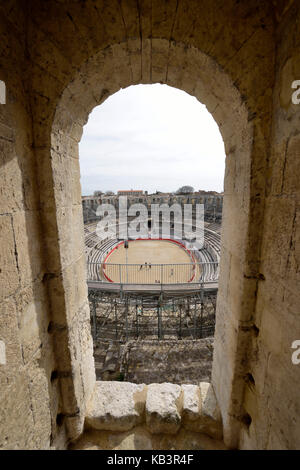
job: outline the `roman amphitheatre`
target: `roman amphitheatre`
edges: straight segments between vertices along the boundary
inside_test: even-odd
[[[150,284],[157,282],[167,284],[175,282],[183,284],[199,280],[205,271],[205,279],[213,278],[214,264],[218,265],[220,250],[220,236],[221,224],[206,224],[213,225],[215,230],[205,228],[204,245],[201,250],[196,249],[185,241],[174,238],[146,238],[129,240],[126,249],[124,241],[109,237],[103,241],[97,236],[97,223],[86,223],[85,228],[85,240],[89,280],[107,280],[108,270],[113,271],[111,282],[125,283],[124,273],[127,271],[126,267],[132,266],[128,271],[130,278],[125,280],[127,284],[141,283],[145,282]],[[164,277],[156,268],[159,266],[169,266],[168,270],[163,270]],[[117,267],[122,266],[121,274]],[[204,269],[200,271],[200,262]],[[181,268],[175,269],[177,265]]]
[[[300,316],[299,188],[300,106],[298,100],[300,73],[300,5],[298,0],[178,0],[108,0],[11,0],[0,4],[0,321],[0,449],[97,449],[126,450],[215,449],[294,450],[300,448],[300,367],[299,362]],[[139,284],[102,280],[101,263],[120,239],[97,242],[92,220],[86,218],[80,183],[79,144],[91,111],[120,89],[133,85],[161,83],[185,91],[207,107],[221,132],[226,154],[221,232],[217,244],[212,220],[206,220],[206,249],[198,254],[199,263],[208,267],[217,263],[219,268],[201,270],[191,282]],[[139,349],[139,342],[145,342],[142,356]],[[164,357],[172,367],[164,367]]]
[[[87,210],[87,201],[83,198],[85,221],[85,244],[90,305],[92,314],[92,327],[96,373],[98,380],[116,380],[132,381],[136,383],[169,382],[197,384],[199,377],[209,382],[211,377],[214,326],[219,269],[221,224],[212,220],[221,218],[221,203],[217,211],[215,205],[219,195],[206,201],[207,216],[213,221],[204,223],[203,244],[200,249],[186,240],[174,236],[174,226],[170,233],[164,235],[160,224],[161,237],[151,238],[151,218],[146,224],[148,228],[148,236],[141,239],[130,240],[126,242],[113,236],[114,230],[109,227],[105,238],[99,238],[97,229],[99,220],[95,217],[94,202],[100,202],[90,196],[88,205],[91,210]],[[150,356],[155,348],[155,359]],[[144,203],[150,198],[146,195]],[[165,350],[170,350],[166,357]],[[199,363],[199,353],[202,359]]]

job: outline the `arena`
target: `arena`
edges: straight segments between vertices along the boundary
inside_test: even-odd
[[[170,283],[178,281],[183,283],[187,282],[191,282],[195,274],[195,262],[193,256],[181,243],[170,240],[161,240],[149,239],[147,240],[135,240],[129,241],[128,248],[124,248],[124,242],[120,242],[107,256],[104,260],[102,274],[111,282],[118,282],[120,275],[119,265],[123,265],[122,267],[121,278],[126,277],[126,283],[138,283],[142,284],[149,283]],[[181,263],[180,269],[176,269],[174,264]]]
[[[129,241],[129,248],[127,252],[123,242],[116,246],[116,248],[109,253],[104,262],[109,263],[124,263],[146,265],[161,264],[181,263],[185,264],[193,262],[191,253],[187,251],[183,245],[170,240],[164,240],[146,239],[144,240],[135,240]],[[144,271],[141,268],[141,273]],[[127,254],[127,260],[126,257],[126,252]]]
[[[190,249],[185,240],[179,240],[172,238],[149,239],[129,241],[128,249],[124,248],[124,242],[112,237],[109,232],[105,239],[100,239],[97,234],[97,222],[85,223],[85,246],[87,261],[88,281],[111,282],[121,284],[145,285],[170,284],[212,283],[216,283],[218,279],[220,251],[220,235],[221,225],[217,223],[205,223],[203,248],[199,250]]]
[[[96,221],[85,224],[85,242],[87,262],[90,309],[92,313],[92,327],[96,376],[98,380],[122,380],[138,383],[162,382],[198,384],[199,379],[209,382],[211,373],[217,290],[221,223],[205,223],[203,245],[200,249],[185,240],[161,237],[156,239],[150,237],[151,232],[149,227],[149,238],[124,241],[114,237],[114,227],[108,227],[106,239],[99,238]],[[162,233],[162,224],[158,229]]]

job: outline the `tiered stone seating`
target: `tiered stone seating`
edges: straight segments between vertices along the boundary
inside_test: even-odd
[[[94,222],[85,226],[85,244],[88,268],[88,280],[105,281],[102,273],[100,267],[108,253],[117,245],[118,241],[116,238],[108,234],[107,238],[103,240],[99,238],[96,232],[97,223]],[[203,263],[199,281],[208,282],[216,281],[218,279],[219,269],[218,265],[220,257],[221,241],[220,234],[208,228],[215,224],[208,224],[204,231],[204,248],[194,252],[196,262]]]

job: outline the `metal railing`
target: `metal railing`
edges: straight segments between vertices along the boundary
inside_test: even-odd
[[[148,263],[142,264],[120,264],[89,262],[87,266],[88,274],[88,281],[96,281],[105,283],[130,284],[150,285],[169,284],[185,284],[209,282],[217,282],[219,275],[219,262],[199,262],[183,264],[152,264]]]

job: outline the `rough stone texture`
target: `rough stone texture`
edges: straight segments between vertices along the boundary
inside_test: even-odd
[[[224,449],[225,447],[222,442],[222,427],[221,416],[216,404],[215,396],[210,383],[200,383],[200,387],[195,385],[153,384],[147,386],[120,382],[97,382],[95,390],[88,408],[85,433],[71,448],[76,449],[114,449],[118,450],[127,449]]]
[[[141,425],[126,432],[112,432],[106,431],[86,430],[80,438],[68,448],[71,450],[172,450],[227,450],[222,441],[213,439],[206,435],[181,428],[177,434],[151,434],[145,425]]]
[[[219,440],[222,439],[223,432],[222,425],[222,421],[219,407],[216,400],[212,385],[208,383],[200,382],[199,387],[192,385],[181,385],[184,393],[183,400],[183,416],[182,414],[183,425],[186,429],[207,434],[212,437]]]
[[[200,417],[201,403],[201,398],[200,389],[198,386],[189,384],[182,385],[183,395],[183,423],[187,423],[196,421]]]
[[[105,381],[107,382],[96,382],[96,387],[90,403],[87,409],[86,425],[98,430],[123,431],[129,430],[138,424],[143,420],[143,416],[145,405],[145,400],[146,392],[145,385],[140,385],[124,382]]]
[[[131,341],[127,344],[123,354],[121,371],[124,372],[125,380],[137,383],[144,383],[149,384],[155,382],[157,383],[168,382],[179,384],[197,384],[201,381],[210,381],[211,377],[212,360],[213,352],[213,338],[205,338],[200,340],[160,341],[149,341],[145,340]]]
[[[1,301],[0,338],[6,345],[6,364],[0,365],[1,391],[0,448],[37,448],[66,445],[64,439],[75,439],[82,432],[86,406],[96,382],[87,320],[85,277],[78,165],[78,142],[90,111],[114,92],[131,84],[160,82],[183,89],[204,103],[217,122],[225,143],[226,161],[220,276],[212,381],[223,418],[225,443],[230,447],[261,449],[295,449],[300,447],[299,367],[291,363],[291,343],[300,336],[299,313],[299,125],[300,107],[291,102],[291,82],[300,78],[299,59],[299,1],[246,2],[205,0],[123,2],[95,0],[62,2],[37,0],[25,2],[13,0],[0,4],[0,79],[6,83],[7,103],[0,106],[0,297]],[[44,377],[32,387],[31,377]],[[85,340],[79,341],[82,326]]]
[[[291,2],[293,4],[283,17],[277,29],[276,41],[278,45],[275,80],[273,92],[273,132],[268,164],[267,183],[262,240],[260,272],[264,277],[263,281],[258,282],[257,299],[254,319],[257,330],[251,339],[251,352],[248,359],[247,373],[251,373],[252,380],[245,374],[245,385],[244,408],[252,420],[250,426],[242,428],[239,445],[243,448],[284,449],[300,449],[300,366],[292,364],[291,357],[293,351],[291,347],[293,341],[300,338],[300,237],[300,202],[299,183],[300,172],[299,157],[300,141],[299,132],[300,106],[292,103],[291,95],[295,90],[291,88],[292,82],[300,78],[300,34],[299,25],[300,17],[299,2]]]
[[[198,340],[165,340],[161,341],[155,340],[132,340],[124,344],[102,340],[97,340],[94,350],[95,363],[97,380],[118,380],[118,377],[124,377],[125,381],[136,383],[142,383],[149,384],[154,382],[159,383],[167,382],[179,384],[188,384],[186,383],[198,384],[199,380],[209,382],[211,378],[211,374],[213,350],[213,338],[209,337]]]
[[[174,384],[165,383],[161,384],[152,384],[147,387],[146,412],[146,424],[151,433],[157,434],[158,433],[162,433],[175,434],[179,429],[181,421],[182,397],[182,391],[180,386]]]
[[[199,428],[200,432],[202,431],[217,439],[221,439],[223,430],[222,429],[222,423],[220,411],[219,406],[216,399],[215,393],[211,384],[202,382],[199,386],[200,388],[201,403],[200,420],[201,423]]]
[[[181,386],[169,383],[145,385],[140,385],[124,382],[105,381],[96,383],[95,389],[87,408],[86,425],[86,430],[127,431],[139,425],[145,426],[151,434],[176,434],[182,426],[187,430],[211,437],[219,441],[222,439],[222,420],[213,389],[211,385],[203,382],[198,386],[187,384]]]

